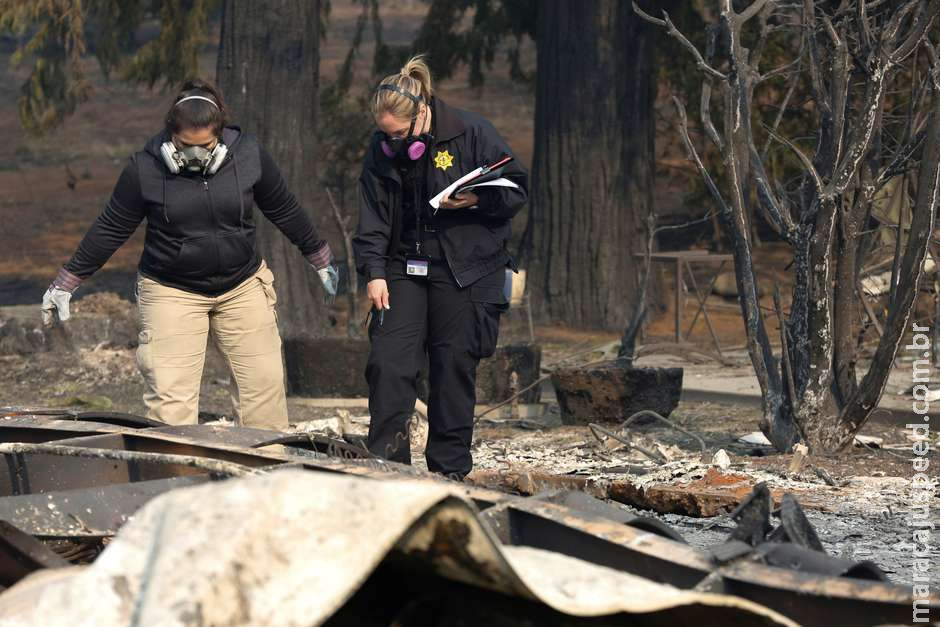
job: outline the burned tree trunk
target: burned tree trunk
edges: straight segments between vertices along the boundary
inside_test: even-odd
[[[702,99],[702,126],[723,157],[725,175],[722,186],[713,179],[699,157],[688,131],[684,108],[678,102],[683,140],[712,193],[732,239],[739,295],[747,336],[747,345],[763,395],[762,429],[778,449],[787,451],[800,439],[819,451],[836,451],[850,444],[880,399],[903,334],[909,330],[919,282],[935,219],[940,163],[940,75],[936,52],[926,36],[940,9],[938,0],[907,0],[899,3],[859,2],[838,4],[776,0],[757,0],[738,13],[730,0],[722,0],[716,29],[725,58],[704,58],[663,13],[662,20],[636,10],[647,20],[665,28],[692,53],[709,89],[716,86],[724,110],[723,134],[710,121],[709,91]],[[911,229],[891,295],[887,322],[871,364],[859,383],[857,370],[858,286],[863,245],[877,191],[899,176],[908,185],[907,171],[918,171]],[[817,138],[813,157],[774,130],[780,119],[764,131],[783,147],[801,173],[802,183],[791,190],[770,179],[765,154],[756,151],[755,130],[763,126],[752,105],[755,88],[775,77],[806,71],[816,129],[806,129],[800,134]],[[793,251],[795,277],[789,317],[784,321],[779,358],[770,343],[756,286],[745,198],[754,189],[762,215]],[[901,72],[920,79],[921,91],[930,95],[929,115],[921,115],[918,98],[912,93],[908,119],[887,116],[886,92]],[[794,51],[794,62],[760,73],[761,51],[770,37]],[[882,136],[905,138],[888,147]],[[752,51],[744,46],[744,40],[757,42]]]
[[[223,11],[222,30],[217,69],[217,78],[241,128],[256,135],[280,167],[290,188],[307,212],[316,207],[317,125],[319,73],[319,0],[304,2],[241,0],[225,0]],[[316,333],[323,328],[324,309],[317,275],[292,244],[256,210],[257,240],[258,248],[274,274],[279,298],[277,308],[280,331],[287,338]]]
[[[552,0],[540,3],[538,10],[535,144],[530,215],[524,246],[534,307],[543,314],[566,323],[620,330],[632,310],[637,282],[634,253],[643,252],[653,181],[653,129],[654,63],[648,26],[633,14],[628,4],[617,0],[599,0],[587,3]]]

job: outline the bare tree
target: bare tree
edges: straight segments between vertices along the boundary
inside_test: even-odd
[[[748,350],[763,394],[761,429],[779,450],[787,451],[801,439],[816,451],[836,451],[848,446],[879,402],[903,335],[912,321],[916,295],[934,223],[940,163],[940,85],[935,50],[927,36],[940,8],[940,0],[882,1],[756,0],[737,12],[731,0],[720,0],[716,23],[710,27],[715,40],[704,57],[674,25],[665,12],[660,20],[634,8],[643,18],[662,27],[688,49],[705,78],[700,110],[703,131],[723,157],[724,175],[720,182],[712,177],[691,140],[684,107],[677,98],[680,130],[690,157],[705,180],[732,241],[739,300],[745,322]],[[859,382],[858,354],[859,280],[876,193],[897,177],[903,177],[902,190],[912,196],[910,232],[905,241],[898,236],[899,260],[882,335],[869,366]],[[760,214],[792,249],[795,275],[790,312],[785,320],[778,300],[782,349],[779,358],[771,345],[758,295],[746,198],[755,190]],[[770,86],[778,76],[806,86],[807,96],[799,106],[810,113],[815,125],[802,134],[816,141],[813,155],[778,133],[782,114],[765,127],[754,107],[756,89]],[[794,185],[769,176],[771,152],[757,150],[756,127],[781,146],[800,172]],[[769,41],[792,49],[792,61],[774,69],[761,69],[761,56]],[[909,98],[902,116],[889,106],[899,98],[886,95],[894,88]],[[722,130],[715,126],[709,113],[714,100],[722,105]],[[774,91],[785,94],[782,109],[792,100],[794,88]]]
[[[348,312],[347,333],[348,337],[356,337],[358,333],[358,327],[356,319],[358,288],[358,280],[353,249],[353,238],[354,232],[351,226],[351,222],[354,218],[353,214],[348,214],[342,211],[336,203],[328,186],[325,191],[333,212],[337,227],[343,237],[344,249],[346,260],[346,269],[348,285],[346,291]]]

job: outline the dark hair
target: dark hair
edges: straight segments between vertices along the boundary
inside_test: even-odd
[[[177,95],[171,108],[166,115],[165,122],[167,130],[171,133],[176,133],[183,129],[212,127],[216,134],[220,135],[223,128],[229,123],[229,112],[225,104],[220,91],[212,82],[199,78],[193,78],[185,81]],[[191,99],[184,102],[179,102],[190,96],[199,96],[210,99],[212,103],[202,99]]]

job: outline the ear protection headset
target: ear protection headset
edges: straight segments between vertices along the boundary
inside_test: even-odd
[[[210,176],[215,174],[221,166],[227,155],[228,149],[220,138],[215,147],[209,150],[201,146],[191,146],[180,149],[171,141],[164,142],[160,148],[162,158],[169,171],[174,174],[178,174],[184,171],[198,173],[204,176]],[[218,104],[211,98],[200,95],[191,95],[180,99],[174,104],[174,108],[183,102],[190,100],[202,100],[210,103],[218,109]]]
[[[406,138],[386,136],[386,139],[382,140],[380,146],[383,153],[389,158],[406,155],[412,161],[417,161],[423,156],[427,149],[429,135],[423,134],[417,137],[413,136],[414,128],[423,98],[416,96],[408,91],[394,84],[383,84],[378,87],[378,91],[391,91],[404,96],[413,102],[414,106],[408,133]]]

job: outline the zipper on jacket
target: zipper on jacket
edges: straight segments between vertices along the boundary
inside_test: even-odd
[[[454,279],[459,289],[464,287],[453,268],[445,247],[441,241],[440,243],[440,234],[436,234],[442,255]],[[432,179],[433,168],[428,167],[425,173],[424,182],[425,190],[427,190],[429,179]],[[430,155],[441,143],[435,139],[427,154]]]
[[[215,274],[217,275],[221,274],[221,259],[218,240],[219,223],[215,213],[210,190],[207,179],[203,179],[203,183],[206,196],[207,204],[214,228],[213,241],[215,245],[216,259],[216,269]]]
[[[204,191],[205,189],[207,200],[207,204],[214,226],[218,227],[218,221],[216,217],[209,187],[207,179],[203,179]]]

